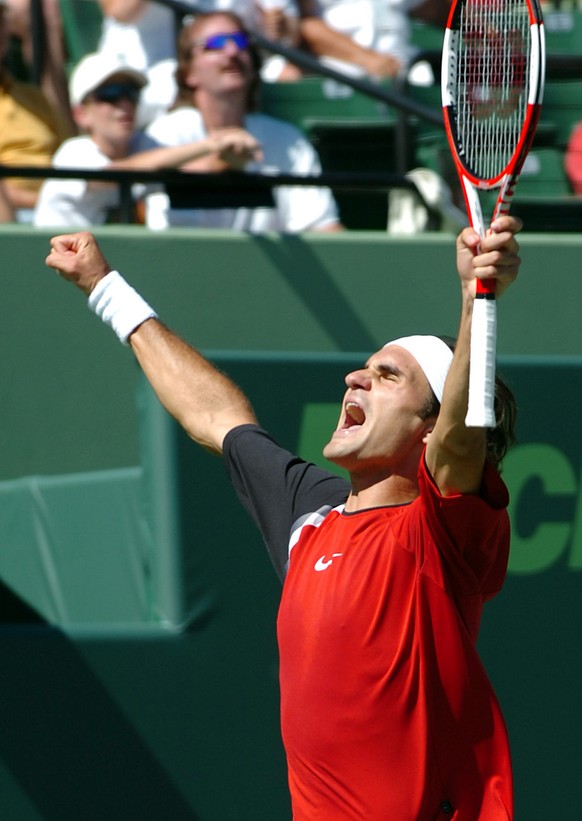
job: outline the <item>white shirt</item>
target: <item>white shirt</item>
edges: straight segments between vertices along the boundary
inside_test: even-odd
[[[119,190],[117,186],[102,188],[89,188],[86,179],[46,179],[41,188],[34,214],[34,225],[38,227],[72,227],[85,228],[106,223],[109,209],[119,207]],[[52,165],[56,168],[75,168],[100,169],[112,162],[98,147],[90,136],[78,136],[65,141],[59,148],[53,157]],[[158,147],[154,140],[138,133],[133,138],[129,155],[151,148]]]
[[[266,0],[263,5],[260,0],[186,0],[187,4],[191,3],[202,12],[211,12],[226,11],[234,13],[241,19],[246,28],[252,30],[258,28],[259,24],[260,16],[258,7],[264,6],[265,9],[273,6]],[[295,0],[281,0],[277,5],[286,16],[298,17],[298,10]]]
[[[176,26],[174,13],[171,9],[155,2],[150,2],[145,5],[142,15],[129,22],[121,22],[112,17],[104,16],[101,36],[98,46],[98,51],[116,55],[121,62],[143,72],[160,61],[176,57]]]
[[[174,100],[177,92],[175,77],[176,63],[176,20],[172,10],[155,2],[148,2],[138,18],[129,22],[121,22],[112,17],[104,17],[101,36],[98,46],[98,52],[114,55],[120,63],[127,65],[145,74],[149,83],[141,92],[136,121],[141,128],[167,110]]]
[[[162,229],[171,226],[191,226],[235,229],[256,233],[272,231],[292,233],[321,229],[338,222],[337,207],[329,188],[309,187],[278,187],[273,190],[275,207],[207,209],[171,209],[167,194],[155,193],[146,198],[146,225],[153,229]],[[319,159],[314,149],[299,130],[292,125],[262,114],[248,114],[243,125],[261,144],[264,155],[264,161],[248,163],[246,171],[268,174],[287,173],[306,175],[319,174],[321,170]],[[178,145],[205,138],[207,132],[198,109],[183,107],[153,122],[146,132],[162,145]]]
[[[410,44],[410,23],[408,13],[423,2],[423,0],[318,0],[318,9],[323,19],[331,28],[344,34],[363,47],[394,56],[406,65],[415,51]]]

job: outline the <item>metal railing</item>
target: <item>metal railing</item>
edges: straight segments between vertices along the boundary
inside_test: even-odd
[[[122,222],[135,223],[135,203],[131,187],[137,183],[153,186],[163,186],[172,197],[176,191],[184,204],[180,207],[202,208],[252,207],[257,204],[256,193],[270,194],[274,188],[282,186],[311,187],[329,187],[335,190],[356,192],[361,191],[387,192],[394,187],[402,188],[416,192],[431,216],[436,216],[433,207],[425,201],[415,182],[403,175],[384,173],[358,173],[326,172],[316,175],[301,175],[286,174],[268,175],[235,171],[219,173],[186,172],[175,169],[155,171],[41,167],[21,166],[0,166],[0,178],[67,179],[82,179],[114,183],[119,186],[120,194],[119,218]]]
[[[387,191],[395,187],[415,190],[424,203],[424,198],[413,182],[405,176],[411,133],[411,118],[418,118],[440,129],[444,129],[441,109],[424,105],[405,93],[406,83],[405,79],[392,81],[391,87],[367,78],[345,74],[301,50],[272,41],[256,30],[252,36],[260,48],[271,53],[280,55],[309,74],[329,78],[367,96],[393,107],[397,111],[396,132],[396,164],[399,174],[325,172],[318,176],[302,177],[287,174],[269,175],[229,172],[218,174],[189,173],[173,170],[153,172],[17,167],[0,167],[0,177],[77,178],[115,182],[120,188],[120,217],[129,222],[133,221],[134,209],[132,186],[135,182],[160,184],[180,189],[189,189],[193,197],[200,198],[213,191],[213,201],[226,203],[254,191],[263,192],[282,185],[313,186],[328,186],[337,191]],[[545,73],[549,79],[582,79],[582,55],[548,54]],[[35,80],[40,81],[43,61],[45,28],[41,0],[31,0],[32,34],[35,55],[33,73]],[[174,11],[178,18],[194,14],[199,10],[178,0],[154,0]],[[426,60],[431,64],[436,77],[440,76],[440,51],[426,50],[418,53],[415,60]],[[223,204],[209,207],[228,207]],[[217,191],[223,196],[216,198]],[[432,208],[425,203],[430,213]],[[208,207],[201,204],[196,207]]]

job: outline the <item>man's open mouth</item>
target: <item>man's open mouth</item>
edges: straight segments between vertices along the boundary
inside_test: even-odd
[[[349,429],[356,426],[361,426],[365,421],[365,413],[359,405],[353,402],[348,401],[345,406],[345,415],[343,429]]]

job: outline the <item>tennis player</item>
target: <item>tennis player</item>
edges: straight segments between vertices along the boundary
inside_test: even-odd
[[[282,721],[294,821],[436,821],[500,821],[513,818],[512,779],[508,738],[500,707],[475,648],[483,604],[500,590],[505,577],[509,546],[508,495],[497,468],[511,440],[514,409],[509,391],[499,394],[497,427],[489,431],[465,427],[471,321],[476,278],[495,278],[498,298],[518,274],[518,219],[506,216],[495,221],[491,232],[483,239],[467,227],[456,241],[462,316],[454,354],[439,337],[416,335],[392,340],[346,377],[346,389],[339,422],[323,453],[350,473],[351,484],[288,453],[260,428],[249,401],[229,379],[158,320],[154,311],[108,263],[90,233],[54,237],[47,263],[87,294],[90,306],[130,346],[165,407],[198,443],[223,455],[236,492],[260,528],[284,587],[278,619]]]

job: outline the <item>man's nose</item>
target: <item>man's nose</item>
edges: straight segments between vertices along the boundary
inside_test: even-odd
[[[226,40],[224,47],[224,51],[229,55],[233,55],[238,54],[241,50],[240,48],[234,40],[230,38]]]
[[[353,371],[347,374],[345,378],[345,382],[348,387],[352,389],[361,388],[365,390],[369,389],[371,382],[370,376],[367,370],[363,369],[358,369],[360,370]]]

